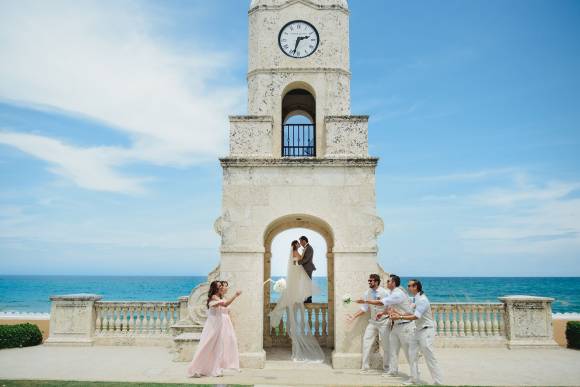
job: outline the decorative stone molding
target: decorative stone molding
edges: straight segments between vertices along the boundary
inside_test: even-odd
[[[368,157],[368,116],[326,116],[325,121],[326,148],[325,157],[329,158],[336,157],[341,158],[364,157]]]
[[[222,167],[287,167],[291,166],[302,167],[361,167],[376,167],[379,159],[375,157],[347,158],[304,158],[296,157],[292,158],[266,159],[235,157],[220,158]]]
[[[553,338],[552,319],[552,313],[551,304],[554,300],[554,298],[519,295],[498,298],[505,304],[506,318],[506,332],[508,340],[508,348],[558,347]]]
[[[272,148],[273,120],[271,116],[230,116],[230,155],[234,156],[249,157],[272,157]]]
[[[77,294],[53,296],[50,297],[51,305],[49,336],[45,343],[47,345],[71,345],[88,346],[93,345],[94,341],[95,321],[96,314],[94,305],[96,301],[102,300],[102,296],[94,294],[86,294]]]
[[[277,11],[297,3],[303,4],[314,9],[339,9],[347,14],[349,13],[347,0],[251,0],[249,15],[250,14],[258,10],[268,10]]]

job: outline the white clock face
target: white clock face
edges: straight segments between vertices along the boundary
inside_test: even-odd
[[[307,57],[314,53],[318,47],[319,41],[319,36],[318,32],[313,25],[305,21],[298,20],[287,23],[281,30],[279,34],[279,45],[282,51],[287,55],[294,58],[302,58]]]

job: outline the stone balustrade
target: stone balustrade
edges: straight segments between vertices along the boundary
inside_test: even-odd
[[[310,323],[311,329],[306,331],[306,334],[316,337],[321,346],[326,346],[328,341],[329,333],[329,328],[328,324],[329,320],[328,311],[328,304],[324,303],[312,303],[308,304],[305,304],[305,321]],[[276,328],[269,325],[269,318],[267,320],[271,342],[273,346],[290,346],[291,342],[287,332],[286,321],[286,317],[284,317]],[[270,306],[270,312],[277,306],[273,302]]]
[[[436,335],[440,337],[505,337],[505,316],[504,305],[501,303],[474,304],[468,303],[432,303],[432,309],[433,315],[436,325]]]
[[[95,333],[97,336],[116,335],[166,335],[170,334],[170,329],[180,318],[180,302],[146,302],[138,301],[134,302],[116,301],[100,301],[95,303]]]
[[[175,345],[174,338],[191,342],[181,358],[189,358],[194,349],[203,325],[197,314],[192,319],[192,311],[196,312],[199,300],[192,302],[190,297],[181,297],[177,302],[115,301],[101,301],[102,296],[91,294],[51,296],[50,331],[46,344],[51,345],[159,345],[170,347]],[[474,347],[506,346],[510,348],[531,347],[557,347],[552,337],[551,298],[524,296],[509,296],[500,298],[501,303],[432,303],[432,309],[436,327],[436,345],[446,347]],[[332,349],[334,342],[328,303],[323,303],[306,304],[305,319],[312,328],[307,332],[315,337],[321,345]],[[264,346],[291,346],[287,331],[284,318],[276,328],[271,328],[267,315],[265,319]],[[273,309],[276,304],[271,304],[269,310]]]

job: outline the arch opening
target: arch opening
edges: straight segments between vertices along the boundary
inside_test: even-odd
[[[277,280],[285,269],[290,251],[290,244],[292,240],[297,239],[302,235],[307,236],[315,251],[314,260],[317,269],[313,274],[313,280],[321,290],[321,294],[312,298],[314,302],[305,305],[312,328],[312,333],[318,340],[321,346],[328,349],[334,348],[334,269],[333,252],[334,240],[332,231],[329,225],[321,219],[305,215],[292,215],[281,218],[270,224],[264,235],[264,281],[270,278]],[[291,347],[291,340],[286,333],[284,320],[277,328],[270,328],[269,312],[275,307],[278,295],[273,293],[272,284],[264,287],[264,348],[281,347]]]
[[[282,100],[282,157],[316,157],[316,101],[314,95],[309,91],[304,88],[295,88],[287,92],[284,96]]]

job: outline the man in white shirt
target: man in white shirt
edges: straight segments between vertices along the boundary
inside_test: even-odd
[[[362,304],[359,311],[354,314],[348,316],[349,321],[353,321],[357,318],[370,312],[369,322],[363,336],[362,353],[362,362],[361,373],[367,373],[371,372],[370,367],[370,360],[372,348],[378,336],[381,342],[383,349],[383,373],[389,372],[389,346],[390,324],[388,316],[384,315],[380,318],[377,317],[379,313],[384,312],[385,308],[381,306]],[[380,286],[381,280],[379,274],[371,274],[368,279],[369,289],[364,293],[363,300],[379,300],[389,295],[389,291]]]
[[[410,321],[404,321],[400,320],[395,322],[392,328],[389,341],[389,347],[390,361],[389,359],[390,370],[385,376],[398,376],[398,358],[401,347],[403,348],[403,352],[409,364],[411,377],[410,381],[416,380],[415,374],[417,370],[416,364],[412,360],[409,352],[410,344],[414,336],[415,324]],[[399,315],[410,314],[413,312],[410,298],[404,290],[400,288],[400,277],[396,275],[392,274],[387,282],[387,288],[392,292],[388,296],[377,301],[373,300],[357,300],[358,303],[365,303],[373,305],[383,305],[390,308],[391,311]],[[381,312],[379,318],[383,317]]]
[[[409,281],[408,288],[414,298],[415,309],[414,313],[406,314],[391,314],[391,318],[395,321],[415,321],[416,327],[416,331],[410,346],[410,355],[417,367],[413,382],[418,383],[419,375],[417,360],[419,349],[423,354],[435,385],[442,385],[442,374],[437,361],[434,355],[433,344],[435,333],[435,325],[429,301],[422,289],[422,285],[420,281],[414,279]]]

